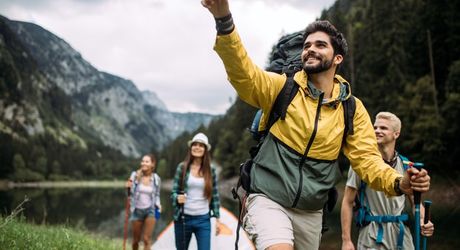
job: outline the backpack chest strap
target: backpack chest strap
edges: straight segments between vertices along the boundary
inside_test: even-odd
[[[399,233],[397,243],[397,249],[402,249],[404,238],[404,222],[408,220],[408,215],[406,214],[402,214],[397,216],[391,215],[367,215],[365,216],[365,220],[371,222],[376,222],[378,225],[378,231],[377,236],[376,243],[381,244],[383,243],[383,223],[398,223],[399,225]]]

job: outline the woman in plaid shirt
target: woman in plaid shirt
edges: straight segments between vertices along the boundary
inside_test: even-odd
[[[215,216],[217,220],[216,233],[219,234],[218,225],[220,224],[219,217],[220,217],[219,210],[220,204],[217,186],[217,178],[215,168],[211,165],[211,161],[209,151],[211,148],[207,136],[202,133],[198,133],[188,143],[189,149],[185,160],[179,164],[176,170],[171,197],[172,199],[174,211],[174,223],[176,247],[179,250],[183,250],[188,249],[192,233],[196,235],[198,250],[210,250],[210,245],[211,227],[210,218]]]

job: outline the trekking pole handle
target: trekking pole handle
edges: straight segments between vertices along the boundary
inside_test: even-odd
[[[425,200],[423,204],[424,204],[425,213],[424,216],[424,224],[427,224],[431,219],[430,206],[431,208],[432,201],[429,200]]]
[[[180,205],[180,209],[181,219],[183,220],[185,219],[184,208],[185,203],[181,203]],[[182,189],[180,192],[179,190],[179,195],[185,195],[185,193]]]
[[[415,162],[414,164],[413,162],[413,166],[419,170],[421,170],[421,168],[425,165],[422,163]]]
[[[129,186],[126,187],[127,196],[129,197],[131,193],[131,187]],[[130,180],[128,180],[129,183],[133,183],[132,182],[131,178]]]
[[[415,191],[414,194],[414,203],[416,204],[420,204],[421,202],[421,193],[417,191]],[[422,163],[415,162],[411,164],[411,166],[416,168],[417,170],[421,171],[421,170],[424,165],[423,163]]]

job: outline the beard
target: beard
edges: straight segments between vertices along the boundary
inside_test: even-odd
[[[323,72],[329,70],[332,66],[332,60],[324,60],[323,58],[319,58],[319,57],[317,58],[321,61],[318,64],[314,65],[309,65],[304,62],[303,69],[307,74],[313,74]]]

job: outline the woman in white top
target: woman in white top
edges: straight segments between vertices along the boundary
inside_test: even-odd
[[[142,239],[144,244],[144,250],[150,249],[152,242],[152,235],[156,220],[158,219],[161,211],[160,196],[160,188],[161,180],[159,176],[155,173],[156,159],[153,154],[148,154],[143,156],[140,167],[137,171],[133,171],[126,185],[130,190],[131,199],[130,200],[130,209],[131,213],[130,220],[132,223],[132,230],[133,234],[132,249],[137,250],[142,232],[143,231]]]
[[[219,233],[219,210],[220,204],[217,186],[217,178],[215,168],[211,166],[211,161],[209,152],[211,145],[209,144],[207,136],[202,133],[198,133],[188,143],[189,149],[185,160],[178,165],[173,184],[173,188],[171,196],[174,210],[174,223],[176,246],[177,250],[184,250],[188,248],[192,234],[194,234],[197,241],[198,250],[210,250],[210,245],[211,230],[210,217],[217,217],[216,232]]]

